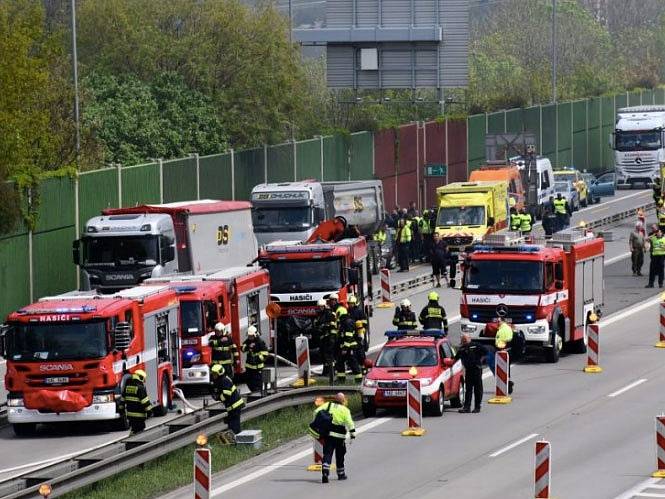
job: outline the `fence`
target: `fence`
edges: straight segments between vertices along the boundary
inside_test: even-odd
[[[625,105],[665,104],[665,88],[658,88],[584,100],[471,116],[465,120],[406,124],[398,128],[374,133],[362,132],[344,136],[329,136],[248,150],[92,171],[80,174],[78,178],[48,179],[41,184],[39,191],[38,224],[32,233],[23,225],[14,233],[0,237],[0,317],[42,296],[76,288],[77,278],[71,255],[71,244],[87,220],[107,207],[211,198],[218,199],[248,199],[251,189],[258,183],[312,179],[331,181],[377,178],[383,181],[387,209],[414,201],[421,207],[431,207],[436,203],[435,188],[448,182],[467,180],[469,171],[483,164],[485,158],[484,139],[486,133],[511,132],[526,130],[536,133],[540,153],[550,157],[555,165],[572,164],[578,168],[599,171],[613,167],[613,155],[606,138],[613,130],[616,109]],[[443,165],[445,176],[425,176],[425,165]]]

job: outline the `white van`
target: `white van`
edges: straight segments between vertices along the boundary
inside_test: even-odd
[[[550,198],[555,196],[553,169],[549,159],[539,155],[536,159],[536,167],[538,175],[537,195],[538,203],[538,208],[536,214],[537,218],[541,220],[544,205],[548,203]],[[520,157],[514,157],[509,160],[516,164],[522,172],[525,166],[524,158]],[[528,196],[528,191],[529,187],[523,174],[523,184]]]

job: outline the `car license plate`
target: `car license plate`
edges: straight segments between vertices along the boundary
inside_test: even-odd
[[[384,392],[384,396],[389,397],[405,397],[406,395],[406,390],[385,390]]]
[[[64,384],[69,383],[69,377],[47,377],[49,378],[45,378],[45,383],[48,384]]]

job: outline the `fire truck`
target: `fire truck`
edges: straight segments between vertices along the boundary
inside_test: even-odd
[[[318,312],[317,301],[334,293],[338,294],[340,302],[346,304],[349,294],[356,294],[359,306],[363,306],[369,319],[371,312],[371,277],[367,256],[367,244],[364,237],[350,234],[342,217],[321,223],[307,241],[279,241],[268,244],[260,250],[258,260],[260,265],[270,272],[271,301],[279,303],[281,309],[280,316],[276,322],[276,345],[280,355],[295,356],[295,338],[301,334],[306,335],[310,340],[310,349],[316,353],[320,344],[312,323]],[[369,344],[369,326],[366,336]]]
[[[208,343],[216,323],[220,322],[230,327],[233,339],[238,348],[246,338],[249,325],[255,325],[260,333],[269,333],[269,323],[265,311],[269,298],[269,276],[267,270],[247,267],[238,267],[204,275],[155,278],[147,280],[147,284],[166,284],[176,292],[180,306],[179,350],[180,360],[176,384],[191,384],[208,383],[210,379],[209,367],[212,353]],[[236,372],[242,372],[242,360],[236,367]]]
[[[586,326],[592,313],[599,315],[603,300],[604,240],[577,227],[557,232],[543,244],[528,244],[516,233],[508,231],[487,236],[482,245],[476,245],[464,262],[464,276],[461,300],[461,331],[479,342],[493,342],[499,316],[512,323],[513,330],[523,332],[528,347],[542,348],[547,362],[557,362],[564,347],[572,353],[585,353],[587,343]]]
[[[178,368],[178,301],[175,292],[166,286],[142,286],[124,290],[113,295],[97,295],[93,292],[76,291],[57,296],[44,298],[9,315],[0,342],[2,356],[7,359],[5,386],[8,392],[8,419],[18,436],[33,434],[38,423],[93,421],[108,421],[117,429],[127,429],[127,420],[119,401],[124,385],[134,371],[140,368],[147,373],[146,386],[155,415],[165,415],[172,402],[173,377]]]

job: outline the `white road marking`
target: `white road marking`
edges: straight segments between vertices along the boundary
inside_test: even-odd
[[[492,458],[496,457],[534,438],[540,434],[533,433],[496,451],[488,456]]]
[[[634,495],[636,496],[634,497],[642,497],[661,498],[665,498],[665,494],[651,493],[639,493]]]
[[[661,479],[655,478],[650,478],[636,485],[627,491],[620,495],[614,499],[632,499],[637,494],[646,489],[647,489],[661,481]]]
[[[630,257],[631,253],[630,252],[626,252],[619,255],[606,260],[605,260],[604,264],[605,266],[610,265],[616,262],[624,259]]]
[[[277,469],[292,463],[312,454],[312,446],[308,445],[307,447],[275,463],[262,468],[234,481],[212,490],[212,496],[214,497],[267,474]],[[369,422],[356,429],[356,434],[362,433],[390,421],[394,421],[394,418],[384,417]]]
[[[608,397],[613,398],[624,393],[633,388],[647,381],[647,379],[640,379],[616,391],[609,394]]]
[[[641,195],[644,195],[650,191],[638,191],[638,192],[627,195],[626,196],[616,197],[607,201],[603,202],[599,205],[590,206],[579,210],[578,213],[599,208],[604,208],[611,204],[628,199]]]

